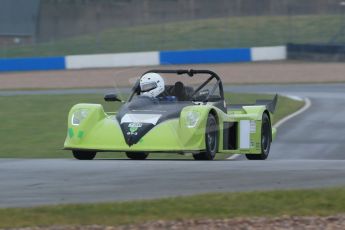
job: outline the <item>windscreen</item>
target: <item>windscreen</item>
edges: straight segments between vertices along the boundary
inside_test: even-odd
[[[161,99],[165,99],[173,101],[203,101],[207,98],[221,98],[218,82],[215,78],[210,79],[210,74],[197,74],[192,77],[185,74],[184,75],[180,75],[168,73],[158,73],[163,77],[165,87],[164,92],[160,94],[157,98]],[[146,84],[141,86],[141,92],[147,92],[155,88],[153,84]],[[140,95],[135,96],[141,96]]]

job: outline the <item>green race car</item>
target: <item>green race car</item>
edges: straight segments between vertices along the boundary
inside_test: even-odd
[[[213,160],[216,154],[245,154],[248,160],[263,160],[267,158],[270,150],[270,145],[276,134],[276,129],[272,128],[273,115],[277,102],[277,96],[272,100],[258,100],[255,104],[239,105],[226,105],[222,83],[220,77],[214,72],[207,70],[152,70],[147,72],[137,81],[132,90],[131,94],[126,102],[122,102],[115,93],[104,96],[106,101],[117,101],[124,103],[117,112],[106,113],[101,104],[77,104],[70,111],[68,118],[68,133],[64,145],[64,149],[72,151],[75,158],[82,160],[90,160],[94,158],[97,152],[125,152],[130,159],[141,160],[146,159],[150,153],[177,153],[181,154],[192,153],[195,160]],[[182,80],[188,82],[183,84]]]

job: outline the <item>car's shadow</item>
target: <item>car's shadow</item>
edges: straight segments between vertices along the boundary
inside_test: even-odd
[[[200,162],[206,162],[223,161],[232,161],[228,159],[216,159],[212,161],[208,161],[206,160],[202,161],[191,159],[163,159],[165,158],[159,159],[154,159],[136,160],[129,159],[117,158],[101,158],[97,159],[94,159],[94,161],[129,161],[138,162],[155,161],[183,161]]]

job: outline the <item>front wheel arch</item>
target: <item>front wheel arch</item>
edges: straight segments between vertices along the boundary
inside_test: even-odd
[[[216,157],[215,156],[218,151],[219,139],[219,124],[216,117],[210,112],[207,117],[205,128],[205,151],[203,151],[197,154],[194,154],[193,156],[195,160],[212,160]]]
[[[219,146],[220,134],[219,129],[220,125],[219,116],[215,109],[211,109],[209,113],[210,114],[214,116],[216,120],[217,130],[217,136],[218,140],[217,149],[216,151],[218,152]]]

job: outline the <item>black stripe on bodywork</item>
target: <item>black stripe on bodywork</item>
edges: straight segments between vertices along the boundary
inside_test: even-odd
[[[161,101],[157,99],[144,96],[138,96],[131,101],[122,106],[119,112],[116,117],[120,125],[126,143],[130,146],[139,142],[141,138],[149,132],[153,128],[157,125],[167,120],[175,118],[179,118],[181,113],[182,109],[193,104],[192,102],[181,102]],[[127,114],[143,114],[162,115],[159,119],[156,124],[137,122],[137,124],[130,123],[126,122],[121,124],[121,119]],[[132,127],[136,125],[138,127]]]
[[[121,124],[120,125],[121,129],[125,138],[126,143],[130,146],[139,142],[140,139],[154,127],[154,125],[149,123],[123,123]],[[130,126],[134,124],[134,126],[140,126],[138,127],[132,127]]]

